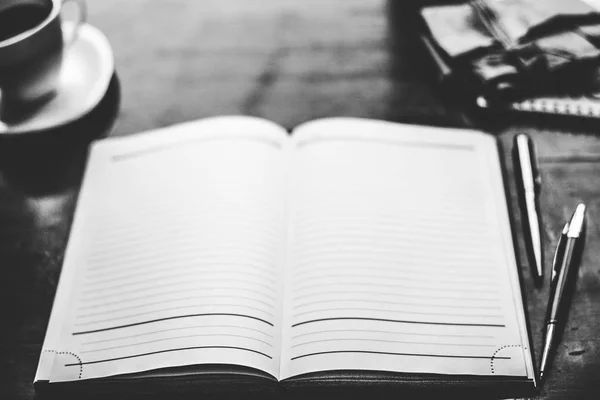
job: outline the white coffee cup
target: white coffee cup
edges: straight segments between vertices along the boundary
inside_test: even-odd
[[[0,0],[0,75],[1,113],[3,119],[33,104],[45,101],[53,96],[58,86],[64,51],[76,38],[78,28],[86,19],[86,6],[84,0]],[[68,34],[62,30],[61,13],[64,4],[70,1],[76,3],[78,11],[78,18],[74,23],[75,28]]]

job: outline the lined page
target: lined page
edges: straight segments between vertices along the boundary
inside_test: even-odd
[[[295,132],[288,262],[286,271],[281,379],[309,372],[335,370],[365,370],[421,373],[532,376],[531,362],[496,145],[493,138],[474,132],[409,126],[380,122],[340,119],[310,123]]]
[[[200,364],[235,364],[259,369],[276,377],[279,368],[281,281],[284,228],[284,169],[283,148],[287,140],[286,132],[272,124],[251,118],[220,118],[178,126],[148,135],[99,142],[93,149],[73,228],[43,355],[48,361],[42,361],[38,377],[56,381],[84,379],[139,372],[160,368]]]

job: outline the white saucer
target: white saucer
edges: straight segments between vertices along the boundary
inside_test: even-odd
[[[114,60],[112,50],[109,42],[105,35],[98,29],[88,24],[84,24],[79,28],[78,38],[65,52],[57,94],[27,119],[13,124],[7,124],[0,121],[0,135],[29,133],[58,127],[73,121],[85,115],[97,105],[106,93],[114,71]],[[71,27],[67,21],[63,27],[68,32]]]

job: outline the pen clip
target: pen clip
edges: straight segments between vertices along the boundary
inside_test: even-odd
[[[535,145],[533,141],[528,137],[528,148],[530,159],[533,178],[534,184],[534,189],[538,194],[541,189],[542,180],[538,164],[537,150]]]
[[[540,176],[537,160],[537,153],[534,143],[528,135],[523,133],[520,133],[515,136],[515,144],[514,148],[516,152],[516,166],[525,192],[539,193],[541,189],[541,174]]]
[[[566,239],[569,228],[569,222],[566,222],[560,235],[557,243],[555,252],[554,257],[552,263],[552,268],[551,281],[555,281],[554,280],[559,271],[560,265],[560,260],[564,251],[564,247],[566,243]]]

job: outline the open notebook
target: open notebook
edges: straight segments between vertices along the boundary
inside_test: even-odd
[[[496,139],[476,131],[405,125],[379,121],[341,118],[318,120],[301,125],[290,135],[276,124],[256,118],[231,116],[201,120],[130,137],[101,140],[92,146],[55,300],[35,380],[37,387],[72,381],[111,382],[190,376],[200,379],[218,375],[220,385],[243,377],[265,382],[339,382],[342,375],[351,383],[377,382],[377,376],[398,383],[420,376],[430,384],[456,382],[518,382],[532,387],[534,373]]]

